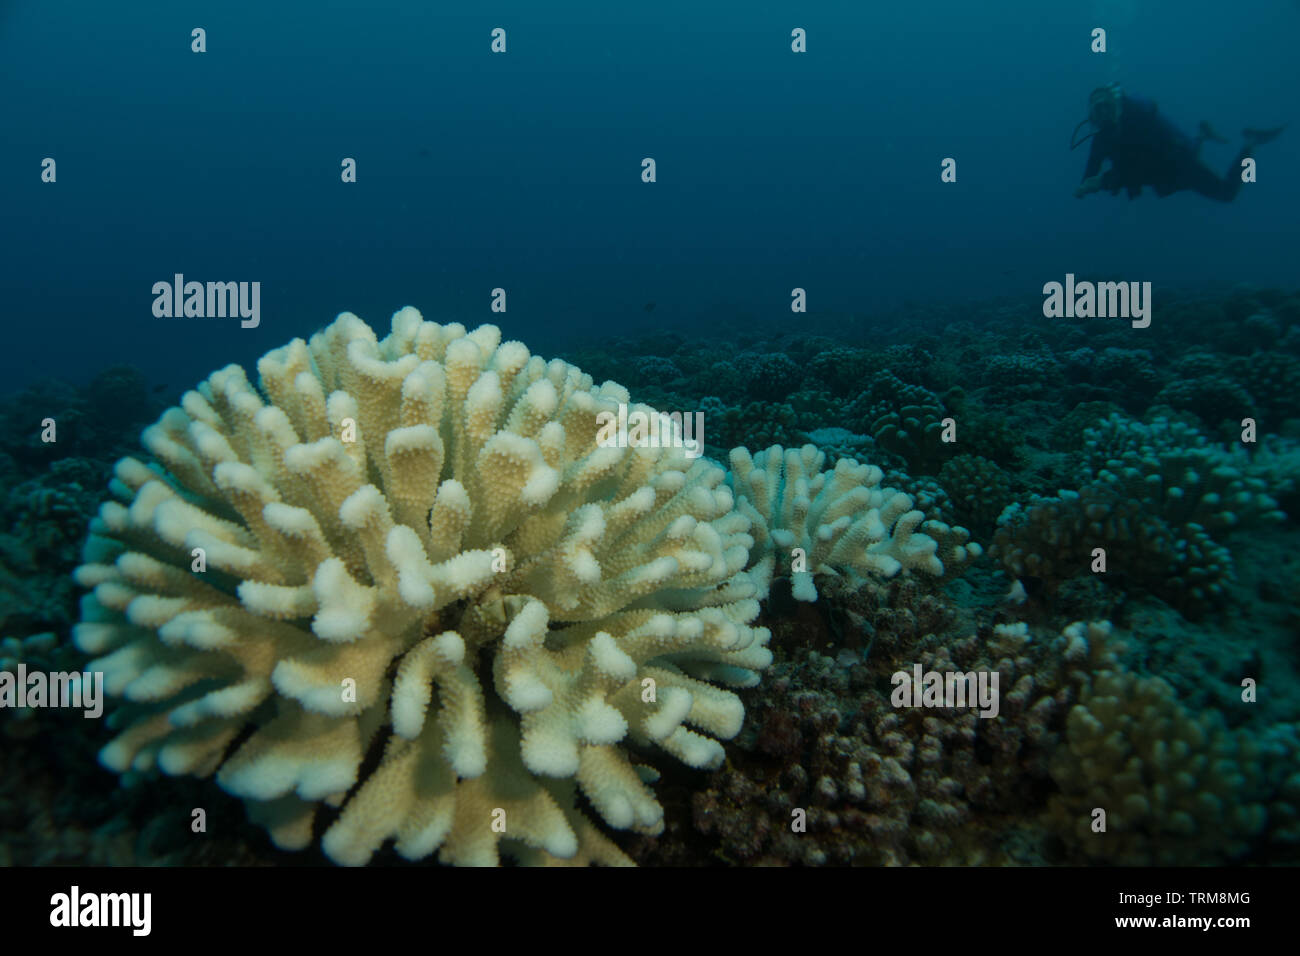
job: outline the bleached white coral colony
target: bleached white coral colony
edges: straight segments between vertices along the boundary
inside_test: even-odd
[[[841,458],[831,471],[822,471],[826,455],[810,444],[795,450],[776,445],[752,455],[743,447],[731,450],[731,478],[742,513],[751,519],[755,543],[750,562],[761,581],[773,576],[790,578],[793,598],[810,602],[818,600],[814,578],[817,573],[891,577],[904,569],[937,577],[978,557],[982,551],[965,529],[927,518],[908,494],[883,484],[884,475],[879,467]]]
[[[397,313],[384,340],[353,314],[261,358],[256,389],[237,365],[217,371],[146,431],[143,442],[161,466],[123,459],[91,534],[77,579],[90,589],[74,636],[113,695],[126,698],[100,760],[115,771],[159,769],[170,774],[216,775],[283,848],[306,846],[320,804],[342,809],[323,837],[324,852],[342,864],[363,864],[390,838],[405,857],[491,865],[504,853],[528,863],[629,861],[574,805],[578,789],[608,826],[653,834],[663,829],[663,810],[631,753],[661,749],[695,768],[717,767],[745,712],[730,688],[753,685],[770,659],[767,630],[753,626],[764,581],[745,570],[753,539],[720,467],[671,448],[600,448],[597,415],[628,401],[627,392],[561,361],[545,362],[491,326],[438,325],[409,307]]]

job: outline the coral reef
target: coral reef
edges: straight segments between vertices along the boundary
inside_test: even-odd
[[[1107,622],[1075,623],[1050,639],[1035,638],[1024,625],[1001,625],[964,638],[943,639],[906,630],[877,638],[867,652],[842,648],[836,653],[788,643],[784,628],[774,632],[775,660],[726,771],[717,772],[693,800],[695,824],[727,862],[775,865],[1035,864],[1085,861],[1136,864],[1241,861],[1297,846],[1300,741],[1291,723],[1228,733],[1214,710],[1195,718],[1173,699],[1167,684],[1125,668]],[[993,720],[956,707],[896,708],[889,702],[889,675],[919,664],[925,671],[998,673],[1003,711]],[[1107,809],[1106,833],[1092,832],[1096,807]],[[880,617],[857,602],[870,623]]]
[[[118,365],[106,370],[81,389],[60,381],[45,381],[21,391],[11,400],[0,404],[0,444],[9,451],[0,453],[0,475],[5,489],[0,498],[0,624],[5,633],[20,638],[51,630],[64,632],[77,615],[77,589],[69,576],[78,561],[87,522],[98,507],[104,475],[113,458],[127,447],[128,440],[160,407],[137,370]],[[55,424],[51,441],[45,441],[43,422],[51,418]]]
[[[1058,363],[1049,351],[1043,351],[990,356],[985,362],[983,382],[998,399],[1004,401],[1015,401],[1039,396],[1047,389],[1059,373]]]
[[[1201,865],[1237,861],[1261,844],[1300,845],[1300,726],[1282,723],[1263,729],[1228,731],[1218,710],[1193,714],[1177,701],[1169,684],[1159,677],[1146,677],[1121,668],[1108,646],[1109,626],[1075,624],[1068,631],[1067,659],[1092,657],[1094,664],[1083,680],[1076,705],[1069,712],[1063,744],[1053,756],[1050,773],[1060,788],[1049,809],[1051,821],[1073,856],[1123,865]],[[1105,811],[1105,830],[1097,830],[1096,809]]]
[[[1005,472],[994,462],[977,455],[959,455],[946,462],[940,472],[939,482],[946,491],[950,502],[950,507],[959,520],[979,535],[991,535],[1002,510],[1011,503],[1011,481]]]
[[[1226,292],[1168,289],[1154,300],[1153,330],[1137,335],[1124,323],[1041,321],[1041,301],[912,305],[876,315],[717,316],[685,330],[585,338],[546,363],[489,328],[424,323],[412,309],[382,339],[347,315],[308,342],[297,341],[263,358],[258,388],[232,365],[164,411],[134,370],[113,367],[85,385],[43,382],[0,402],[0,669],[76,670],[89,660],[120,699],[104,722],[45,708],[0,714],[0,863],[1293,864],[1300,861],[1300,294],[1242,286]],[[596,414],[626,405],[704,413],[707,460],[596,442]],[[893,706],[891,678],[913,669],[998,675],[1001,712]],[[200,839],[177,808],[207,807],[212,832]],[[111,472],[113,499],[86,528]],[[59,442],[42,442],[41,419],[58,420]],[[1106,573],[1092,573],[1093,548],[1106,549]],[[1242,700],[1243,680],[1258,683],[1258,701]]]
[[[800,365],[783,352],[765,353],[744,352],[736,356],[732,363],[745,385],[748,396],[758,401],[777,402],[799,389],[803,380],[804,372]]]
[[[1087,476],[1080,490],[1009,506],[999,519],[992,551],[1014,575],[1030,575],[1056,587],[1061,580],[1089,573],[1096,548],[1105,548],[1107,581],[1120,577],[1127,586],[1148,589],[1194,614],[1221,598],[1233,568],[1231,553],[1216,537],[1241,526],[1285,519],[1261,480],[1242,473],[1243,461],[1180,422],[1159,419],[1148,425],[1114,414],[1085,434],[1083,476]]]
[[[893,455],[915,474],[937,474],[942,461],[954,453],[955,448],[942,440],[943,421],[949,414],[941,399],[925,387],[905,383],[891,371],[887,370],[875,374],[868,386],[845,409],[849,426],[873,436],[880,448]]]
[[[700,402],[699,408],[705,415],[705,438],[709,446],[724,457],[729,448],[748,443],[757,445],[776,444],[788,444],[798,440],[800,434],[796,412],[790,405],[759,401],[749,402],[740,407],[726,405],[719,399],[707,397]]]

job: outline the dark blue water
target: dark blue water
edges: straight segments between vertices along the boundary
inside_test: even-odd
[[[904,302],[1037,292],[1071,271],[1171,285],[1204,280],[1294,284],[1300,271],[1300,125],[1259,152],[1259,180],[1230,205],[1192,195],[1073,198],[1087,152],[1067,148],[1092,87],[1113,80],[1158,102],[1160,110],[1189,131],[1208,119],[1232,142],[1202,152],[1216,170],[1232,160],[1240,128],[1294,121],[1300,12],[1290,0],[1097,2],[883,3],[493,3],[471,13],[416,0],[339,3],[164,2],[106,3],[23,0],[0,4],[0,82],[5,92],[0,172],[1,280],[7,346],[0,354],[0,379],[9,387],[48,373],[81,380],[111,362],[133,361],[155,379],[183,387],[228,360],[247,361],[349,308],[378,325],[408,302],[437,320],[493,321],[534,347],[645,324],[694,326],[741,313],[788,318],[790,289],[807,288],[810,311],[866,314]],[[151,286],[179,272],[194,280],[262,282],[262,324],[153,317]],[[1108,29],[1108,53],[1089,52],[1092,27]],[[507,289],[508,313],[488,311],[493,287]],[[940,183],[940,160],[957,159],[958,182]],[[358,160],[358,182],[339,182],[343,157]],[[191,28],[206,28],[208,53],[191,53]],[[807,30],[808,53],[790,52],[792,28]],[[42,158],[57,160],[57,184],[40,182]],[[490,52],[492,28],[507,29],[507,53]],[[657,183],[641,182],[642,158],[657,160]]]

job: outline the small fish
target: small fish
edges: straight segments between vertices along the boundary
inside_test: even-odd
[[[655,308],[656,303],[653,301],[648,301],[644,307],[644,311],[647,313],[653,312]]]

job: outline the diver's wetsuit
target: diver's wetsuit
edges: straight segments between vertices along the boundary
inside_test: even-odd
[[[1199,141],[1192,139],[1157,112],[1155,103],[1147,99],[1123,94],[1119,123],[1095,133],[1084,175],[1085,180],[1099,173],[1103,160],[1110,159],[1111,167],[1101,177],[1100,188],[1114,194],[1125,188],[1131,200],[1138,196],[1143,186],[1151,186],[1159,197],[1163,197],[1184,189],[1190,189],[1212,199],[1227,202],[1235,198],[1241,186],[1241,161],[1249,155],[1249,146],[1244,147],[1224,176],[1220,178],[1198,159]]]

